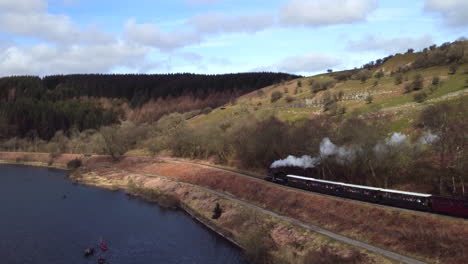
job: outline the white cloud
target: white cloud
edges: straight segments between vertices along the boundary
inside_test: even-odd
[[[283,71],[293,73],[310,72],[314,72],[324,70],[338,65],[341,63],[339,59],[323,54],[315,53],[309,53],[309,54],[297,56],[288,57],[284,59],[275,66],[279,71]]]
[[[425,10],[431,12],[439,13],[443,18],[445,22],[449,25],[462,26],[468,25],[468,0],[426,0],[425,5]]]
[[[40,75],[51,74],[111,72],[114,68],[124,66],[131,68],[138,68],[139,65],[144,63],[148,49],[140,46],[136,46],[122,41],[109,45],[84,45],[54,46],[43,44],[32,46],[11,46],[6,48],[0,52],[0,71],[2,75],[33,75],[38,74]]]
[[[273,16],[266,14],[260,14],[237,16],[228,16],[222,13],[211,13],[207,14],[195,16],[188,20],[188,24],[195,26],[196,31],[202,34],[220,33],[233,32],[254,33],[265,29],[270,27],[275,24]]]
[[[418,50],[422,49],[429,46],[433,44],[433,40],[431,36],[428,35],[419,37],[406,37],[388,38],[372,35],[370,35],[362,39],[355,41],[349,41],[346,48],[351,51],[381,51],[391,54],[407,51],[410,47],[411,48]]]
[[[69,17],[63,15],[37,14],[3,13],[5,14],[0,14],[0,31],[6,32],[27,37],[36,38],[59,43],[77,43],[81,42],[104,43],[112,42],[113,37],[110,35],[100,31],[96,28],[90,28],[86,30],[80,30],[73,24]]]
[[[0,3],[0,13],[9,12],[36,12],[44,10],[47,8],[47,1],[43,0],[1,0]]]
[[[100,43],[107,43],[113,40],[112,36],[100,31],[96,28],[91,28],[84,30],[78,28],[67,15],[56,15],[47,13],[47,2],[39,0],[19,0],[15,1],[9,0],[0,0],[0,32],[4,32],[17,35],[49,41],[61,43],[79,43],[83,42]]]
[[[124,35],[127,40],[137,43],[157,48],[163,51],[170,51],[189,45],[199,43],[201,40],[199,35],[192,32],[173,32],[169,33],[163,32],[154,24],[138,24],[132,19],[126,22],[124,28]]]
[[[290,0],[280,9],[280,13],[279,15],[281,24],[292,26],[306,26],[315,27],[339,24],[346,24],[363,21],[366,19],[367,15],[377,8],[377,2],[374,0]]]

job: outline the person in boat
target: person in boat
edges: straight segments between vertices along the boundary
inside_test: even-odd
[[[108,264],[108,263],[105,259],[100,256],[98,258],[98,264]]]
[[[107,249],[107,246],[104,241],[101,241],[101,243],[100,247],[102,251],[107,251],[108,247]]]
[[[89,256],[94,254],[94,249],[92,248],[86,248],[84,252],[84,256]]]

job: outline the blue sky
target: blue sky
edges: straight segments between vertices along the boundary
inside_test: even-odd
[[[254,71],[279,71],[309,75],[322,72],[329,68],[336,70],[358,67],[370,61],[412,48],[418,50],[433,44],[439,44],[468,36],[468,1],[464,0],[274,0],[267,1],[253,0],[137,0],[131,1],[111,0],[0,0],[0,76],[11,75],[39,75],[75,73],[143,73],[188,72],[213,74],[222,73]]]

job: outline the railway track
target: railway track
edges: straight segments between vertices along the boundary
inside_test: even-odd
[[[164,158],[162,159],[171,162],[186,163],[196,165],[202,167],[233,173],[240,176],[248,177],[257,181],[276,186],[280,186],[284,188],[296,191],[307,194],[311,194],[318,195],[335,199],[343,201],[349,201],[362,204],[375,206],[377,207],[390,209],[413,213],[415,214],[450,219],[463,219],[463,218],[446,215],[429,212],[414,210],[403,208],[363,201],[342,197],[321,193],[309,191],[285,185],[278,184],[267,181],[258,177],[237,171],[216,166],[207,164],[190,161],[174,159]]]
[[[264,214],[278,218],[282,220],[301,227],[344,243],[367,250],[371,252],[379,254],[396,261],[407,264],[428,264],[425,262],[391,251],[357,240],[329,231],[318,226],[301,221],[291,217],[286,216],[252,204],[234,197],[230,195],[198,185],[182,181],[162,175],[154,174],[131,170],[123,170],[135,174],[143,175],[147,177],[161,178],[187,185],[195,187],[218,196],[225,199],[238,203],[242,205],[258,211]],[[172,162],[187,163],[203,166],[202,164],[179,161],[174,161]],[[205,166],[214,169],[220,169],[213,166]]]

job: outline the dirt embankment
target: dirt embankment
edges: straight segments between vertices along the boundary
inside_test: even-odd
[[[269,215],[265,215],[258,211],[231,200],[207,191],[197,186],[167,178],[151,177],[128,171],[139,170],[141,164],[164,168],[168,164],[153,159],[141,158],[126,158],[117,163],[113,163],[110,158],[102,156],[94,156],[84,159],[84,167],[72,173],[71,177],[83,183],[104,188],[115,190],[122,189],[128,191],[132,185],[138,184],[139,188],[149,191],[150,196],[156,193],[175,197],[182,208],[210,228],[242,247],[253,263],[265,263],[264,259],[269,259],[269,263],[317,263],[316,260],[320,259],[327,262],[317,262],[321,263],[329,263],[330,258],[336,263],[356,264],[361,263],[378,263],[389,264],[398,262],[387,259],[380,255],[342,243]],[[27,164],[40,166],[47,165],[49,158],[48,154],[14,153],[0,153],[0,160],[7,161],[13,163],[19,160],[22,165],[28,160]],[[63,155],[60,159],[56,159],[57,163],[53,163],[52,166],[61,167],[69,161],[76,158],[76,155]],[[214,209],[217,203],[222,207],[222,213],[219,219],[212,219]],[[314,262],[304,262],[307,259]]]
[[[138,184],[140,189],[145,189],[151,198],[156,189],[159,196],[161,193],[175,196],[184,209],[206,225],[243,248],[253,263],[292,263],[303,264],[306,258],[314,260],[318,258],[328,261],[332,258],[336,264],[345,263],[349,264],[366,263],[397,263],[380,255],[356,248],[284,221],[276,217],[264,214],[249,207],[204,190],[197,186],[174,180],[176,179],[146,176],[131,170],[138,169],[139,162],[149,162],[154,166],[165,166],[167,162],[136,158],[125,158],[116,165],[102,159],[98,162],[92,159],[87,162],[87,167],[75,173],[74,178],[83,183],[110,189],[132,189],[131,185]],[[217,202],[223,210],[219,219],[211,219]],[[269,257],[269,262],[262,262]]]
[[[291,190],[259,180],[238,175],[234,173],[202,167],[193,164],[161,161],[144,157],[128,157],[115,164],[108,157],[98,156],[89,158],[84,161],[85,167],[83,180],[90,184],[113,189],[120,188],[128,188],[128,182],[141,182],[142,186],[175,195],[183,204],[229,234],[239,243],[248,248],[254,247],[250,241],[261,239],[276,259],[284,259],[285,263],[303,263],[304,255],[316,259],[324,258],[328,259],[339,258],[335,263],[392,263],[387,259],[364,251],[351,248],[343,244],[272,217],[260,214],[256,211],[202,190],[194,186],[174,181],[177,180],[202,186],[227,194],[272,211],[323,227],[331,231],[362,241],[408,255],[419,257],[431,263],[465,263],[468,258],[468,220],[447,218],[386,208],[309,193]],[[220,203],[224,214],[217,220],[211,220],[215,203]],[[147,177],[137,172],[163,175],[175,180]],[[0,153],[0,160],[4,160],[6,156]]]
[[[424,258],[427,262],[438,263],[465,263],[468,258],[468,220],[449,218],[426,214],[408,212],[396,209],[383,208],[361,203],[328,197],[311,193],[305,193],[287,189],[271,184],[225,171],[215,170],[198,166],[193,164],[168,162],[164,163],[153,163],[151,159],[139,158],[126,158],[116,165],[120,168],[168,176],[183,181],[207,187],[211,189],[226,193],[264,208],[310,223],[317,225],[352,238],[408,255]]]

